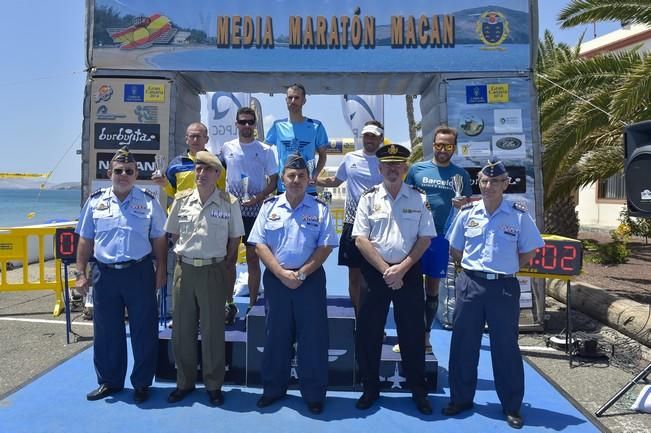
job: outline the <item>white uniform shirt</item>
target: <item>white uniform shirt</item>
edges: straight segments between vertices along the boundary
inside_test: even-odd
[[[419,237],[435,237],[436,233],[431,213],[427,207],[425,195],[413,188],[403,183],[398,194],[394,200],[382,183],[361,195],[352,232],[352,237],[362,236],[368,238],[373,246],[387,263],[394,264],[401,262],[411,251]]]

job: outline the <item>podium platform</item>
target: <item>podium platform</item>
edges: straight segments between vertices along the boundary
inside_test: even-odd
[[[264,348],[265,332],[265,310],[262,298],[250,311],[246,318],[237,318],[235,324],[226,326],[226,365],[225,384],[242,385],[253,388],[262,387],[260,373]],[[355,355],[355,319],[354,310],[348,297],[327,297],[329,336],[329,390],[346,391],[361,391]],[[409,392],[403,372],[400,354],[392,351],[393,345],[397,343],[397,337],[388,337],[383,345],[380,369],[382,392]],[[166,328],[159,331],[159,352],[156,376],[157,380],[176,381],[176,371],[171,342],[172,329]],[[437,392],[438,361],[434,355],[426,355],[426,383],[430,392]],[[297,359],[293,358],[291,368],[290,389],[298,389]],[[198,380],[201,381],[201,339],[199,335],[197,344],[199,371]]]

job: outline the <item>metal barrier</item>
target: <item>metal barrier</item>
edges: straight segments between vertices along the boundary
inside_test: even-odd
[[[0,292],[19,291],[51,290],[55,292],[55,305],[53,311],[53,316],[58,316],[65,310],[63,296],[64,285],[61,268],[61,263],[59,259],[54,260],[54,279],[46,278],[45,266],[46,262],[54,258],[54,236],[57,228],[74,227],[75,223],[59,223],[54,224],[20,227],[0,228]],[[17,264],[22,267],[21,273],[14,272],[10,279],[7,271]],[[36,276],[33,267],[30,274],[29,263],[38,263]],[[13,278],[16,274],[23,278]],[[69,283],[74,284],[75,280],[71,279]]]

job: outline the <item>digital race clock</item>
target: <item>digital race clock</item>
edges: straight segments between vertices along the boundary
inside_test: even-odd
[[[536,255],[529,262],[529,263],[520,269],[520,273],[545,274],[571,276],[580,274],[582,267],[582,243],[578,240],[555,235],[542,234],[545,243],[544,247],[536,249]]]
[[[55,257],[69,263],[76,261],[77,245],[79,236],[75,232],[74,226],[71,228],[57,228],[55,234]]]

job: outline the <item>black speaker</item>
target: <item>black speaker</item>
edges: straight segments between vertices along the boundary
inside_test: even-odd
[[[626,126],[624,130],[625,184],[627,203],[627,207],[630,215],[637,217],[651,217],[651,120],[637,123]]]

